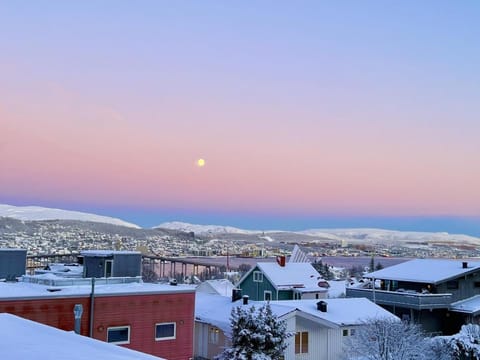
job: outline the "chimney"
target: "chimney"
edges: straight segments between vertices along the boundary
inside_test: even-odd
[[[232,289],[232,302],[234,302],[238,300],[242,299],[242,290],[240,289]]]
[[[464,261],[466,262],[462,262],[462,268],[466,269],[467,267],[468,269],[468,262]]]
[[[317,302],[317,310],[321,311],[322,312],[327,312],[327,303],[324,301],[321,301]]]
[[[169,282],[170,285],[173,286],[177,286],[177,280],[175,279],[171,279]]]
[[[285,267],[286,261],[286,257],[283,255],[279,255],[281,256],[277,256],[276,259],[277,263],[282,267]]]
[[[243,305],[248,305],[249,296],[247,295],[243,295],[242,297],[243,301]]]

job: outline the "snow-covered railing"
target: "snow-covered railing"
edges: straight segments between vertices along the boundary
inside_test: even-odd
[[[45,285],[50,286],[71,286],[90,285],[93,279],[89,278],[64,278],[48,274],[51,276],[37,276],[23,275],[21,279],[22,282],[32,283]],[[139,276],[134,277],[120,277],[98,278],[95,279],[95,284],[98,285],[121,284],[132,283],[141,283],[143,279]]]
[[[424,309],[447,308],[449,307],[453,300],[452,294],[448,293],[438,294],[426,294],[411,292],[401,292],[387,291],[375,289],[375,292],[371,289],[351,288],[346,288],[346,297],[364,297],[379,304],[386,305],[397,306],[416,309],[419,310]]]

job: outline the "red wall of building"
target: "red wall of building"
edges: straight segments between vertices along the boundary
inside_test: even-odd
[[[120,345],[133,349],[172,360],[185,360],[193,357],[193,338],[195,293],[188,293],[145,295],[137,294],[114,296],[97,295],[95,299],[93,333],[93,337],[100,340],[107,341],[107,327],[130,325],[130,336],[130,344]],[[82,317],[81,332],[84,336],[89,336],[90,300],[88,296],[78,298],[46,298],[30,300],[0,300],[0,312],[6,312],[71,332],[74,328],[73,308],[75,304],[82,304],[84,309]],[[164,322],[176,322],[176,339],[159,341],[155,341],[155,324]]]

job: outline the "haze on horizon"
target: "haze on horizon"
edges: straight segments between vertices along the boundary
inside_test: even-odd
[[[417,230],[480,233],[480,168],[478,157],[480,150],[480,89],[479,4],[472,1],[459,2],[437,1],[385,3],[378,1],[352,2],[282,1],[253,3],[124,1],[80,2],[7,0],[0,3],[0,195],[0,204],[48,206],[118,216],[146,227],[170,220],[230,225],[250,228],[283,226],[287,228],[364,226]]]

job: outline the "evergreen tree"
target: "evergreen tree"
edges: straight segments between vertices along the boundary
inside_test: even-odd
[[[226,348],[216,359],[221,360],[277,360],[282,358],[284,351],[287,348],[286,339],[292,335],[286,332],[286,323],[278,319],[272,312],[270,305],[268,303],[257,309],[253,306],[247,308],[239,306],[232,309],[230,320],[232,331],[232,344],[230,348]]]

